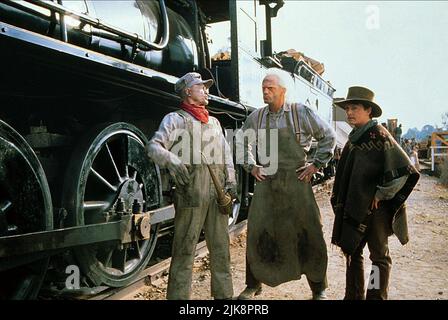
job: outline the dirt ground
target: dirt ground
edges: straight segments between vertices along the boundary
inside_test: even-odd
[[[390,237],[389,243],[393,264],[389,294],[389,298],[394,300],[409,299],[448,299],[448,235],[448,190],[439,184],[436,178],[423,174],[419,182],[407,202],[410,241],[406,246],[402,246],[394,236]],[[331,232],[333,221],[333,214],[329,203],[330,189],[316,191],[316,198],[323,218],[325,239],[327,244],[329,260],[328,267],[328,277],[329,287],[327,291],[329,299],[343,299],[345,283],[345,264],[343,256],[338,248],[330,245]],[[310,298],[310,291],[304,276],[302,279],[285,283],[275,288],[264,286],[262,294],[255,298],[264,300],[305,300]],[[242,234],[231,244],[232,271],[235,297],[245,288],[245,258],[246,234]],[[208,261],[208,256],[196,259],[194,266],[192,289],[192,300],[205,300],[210,299],[210,277]],[[165,299],[167,281],[166,275],[155,285],[147,286],[128,299],[144,299],[158,300]],[[364,250],[366,276],[370,270],[370,261],[368,257],[368,248]]]

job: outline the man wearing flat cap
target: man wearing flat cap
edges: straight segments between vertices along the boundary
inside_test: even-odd
[[[148,155],[162,168],[167,168],[175,185],[174,207],[176,212],[174,224],[175,231],[167,292],[167,299],[182,300],[190,299],[192,270],[196,245],[202,229],[204,229],[208,249],[210,253],[211,275],[211,294],[216,299],[229,299],[234,295],[230,267],[230,257],[228,227],[228,216],[221,213],[218,208],[216,190],[206,164],[203,160],[202,154],[221,184],[230,194],[235,194],[236,183],[232,157],[229,146],[226,141],[219,121],[208,114],[208,90],[214,80],[202,80],[200,73],[190,72],[179,79],[175,85],[175,90],[182,100],[179,111],[168,113],[163,119],[158,130],[151,139],[147,147]]]
[[[345,299],[351,300],[364,299],[387,299],[390,273],[392,262],[388,247],[388,237],[394,233],[403,245],[408,242],[408,238],[405,202],[419,179],[419,175],[408,157],[386,128],[372,119],[381,116],[382,110],[374,100],[374,93],[367,88],[356,86],[349,88],[347,98],[333,102],[345,110],[348,122],[354,127],[344,148],[337,167],[331,202],[335,216],[332,237],[332,243],[340,247],[347,258]],[[366,294],[363,265],[363,250],[367,243],[369,249],[372,268]]]

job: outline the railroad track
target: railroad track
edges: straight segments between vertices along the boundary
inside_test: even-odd
[[[105,286],[100,286],[91,288],[83,287],[79,289],[70,290],[65,288],[60,290],[53,288],[46,288],[42,290],[39,299],[44,300],[117,300],[129,298],[133,293],[147,285],[155,284],[160,280],[163,275],[167,273],[171,262],[171,256],[144,269],[132,283],[127,286],[118,288],[113,288]],[[230,241],[233,241],[246,230],[247,220],[243,220],[237,224],[230,227],[229,231]],[[208,252],[205,239],[196,245],[195,259],[206,256]]]
[[[155,284],[169,269],[171,258],[168,258],[147,268],[143,271],[140,274],[133,283],[125,287],[119,288],[110,288],[103,291],[90,297],[87,297],[88,300],[119,300],[128,297],[139,289],[147,285]],[[247,220],[244,221],[232,226],[229,231],[230,239],[231,243],[233,241],[246,230]],[[196,249],[195,257],[200,258],[206,255],[208,251],[205,240],[198,243]]]

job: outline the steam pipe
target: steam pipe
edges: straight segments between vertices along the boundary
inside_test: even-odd
[[[93,18],[85,14],[78,13],[59,4],[51,2],[46,2],[39,0],[23,0],[36,5],[58,13],[61,15],[61,20],[64,15],[67,15],[73,17],[84,23],[91,25],[96,28],[101,29],[131,40],[141,46],[140,50],[148,51],[152,49],[157,50],[163,50],[168,45],[169,37],[169,25],[167,9],[164,0],[159,0],[160,8],[163,20],[164,31],[159,43],[153,43],[140,38],[137,34],[131,33],[114,26],[101,22],[99,19]],[[8,2],[13,2],[10,0],[5,0]],[[62,20],[61,25],[62,27]]]

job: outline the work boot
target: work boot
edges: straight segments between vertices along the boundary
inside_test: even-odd
[[[238,297],[238,300],[250,300],[254,298],[256,296],[262,293],[262,286],[254,288],[248,287],[247,287],[242,291]]]
[[[322,291],[314,292],[313,292],[312,296],[312,300],[327,300],[328,298],[326,294],[326,291],[324,290],[320,290]]]
[[[307,276],[307,280],[309,284],[312,294],[312,300],[326,300],[327,298],[326,291],[325,291],[328,286],[326,277],[322,280],[324,281],[316,282],[311,281]]]

